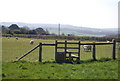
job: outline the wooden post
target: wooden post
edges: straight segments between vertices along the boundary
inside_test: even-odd
[[[72,62],[71,52],[69,52],[69,61]]]
[[[96,60],[96,47],[94,42],[93,44],[93,56],[92,54],[93,60]]]
[[[57,60],[57,39],[55,42],[55,60]]]
[[[42,62],[42,43],[40,43],[39,46],[39,62]]]
[[[112,41],[113,42],[112,53],[112,57],[115,61],[116,57],[116,49],[115,51],[116,47],[116,42],[114,38]]]
[[[78,59],[80,62],[80,40],[78,46],[79,47],[78,52]]]
[[[65,39],[65,50],[64,48],[65,53],[64,58],[66,62],[66,58],[67,48],[67,41]]]

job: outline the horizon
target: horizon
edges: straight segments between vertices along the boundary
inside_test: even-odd
[[[119,0],[43,0],[16,0],[1,0],[0,10],[3,11],[0,16],[0,22],[17,22],[34,23],[40,23],[57,24],[59,23],[64,24],[68,24],[76,26],[84,27],[101,28],[117,28],[118,26],[118,4]]]
[[[8,24],[9,23],[9,25],[5,25],[5,26],[10,26],[12,24],[17,24],[19,26],[20,23],[23,24],[27,24],[27,25],[23,25],[23,26],[27,26],[29,23],[30,26],[30,24],[33,25],[46,24],[50,25],[48,24],[53,25],[57,25],[57,24],[45,23],[32,23],[22,22],[0,22],[0,23],[0,25],[4,25],[5,24],[1,24],[2,23],[7,23]],[[70,24],[64,24],[58,23],[58,24],[63,25],[68,25],[78,27],[88,28],[101,29],[113,29],[109,27],[104,28],[106,27],[102,28],[100,28],[88,27],[81,26],[77,26]],[[29,25],[28,27],[30,28]],[[115,28],[114,26],[113,28]],[[43,28],[44,28],[44,27],[43,26]],[[117,28],[118,28],[118,27],[117,26]]]

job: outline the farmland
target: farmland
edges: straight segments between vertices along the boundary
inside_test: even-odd
[[[44,43],[50,43],[52,44],[56,41],[54,40],[49,40],[26,38],[19,38],[19,40],[17,40],[13,37],[12,37],[9,39],[8,39],[4,37],[2,39],[2,55],[3,67],[2,65],[3,70],[2,74],[4,79],[23,79],[46,79],[93,79],[91,78],[98,79],[111,79],[117,79],[118,77],[118,62],[117,60],[113,60],[109,59],[112,57],[112,45],[107,45],[97,46],[96,51],[97,49],[96,54],[98,61],[93,62],[89,61],[92,59],[92,52],[84,52],[82,46],[81,47],[81,60],[84,62],[81,64],[72,64],[62,63],[64,64],[55,63],[54,58],[54,47],[44,46],[43,49],[43,55],[42,60],[43,58],[43,63],[38,62],[38,49],[37,49],[24,58],[20,62],[16,62],[18,58],[37,45],[41,42]],[[35,44],[31,45],[29,43],[30,40],[34,40]],[[96,42],[94,41],[80,41],[83,42]],[[118,54],[118,50],[116,50],[117,53],[115,54]],[[61,41],[65,41],[63,40],[58,40]],[[14,69],[15,70],[10,70],[10,69]],[[77,41],[72,40],[75,42]],[[60,74],[59,72],[60,70]],[[111,76],[112,74],[112,78]],[[102,59],[103,58],[105,59]],[[109,61],[106,61],[107,60]]]

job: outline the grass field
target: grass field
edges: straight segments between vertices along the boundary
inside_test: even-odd
[[[20,56],[24,54],[28,51],[34,47],[40,43],[38,42],[47,43],[54,43],[55,41],[56,40],[51,40],[35,39],[21,38],[18,40],[17,40],[14,38],[6,39],[8,38],[3,37],[2,40],[2,62],[3,60],[2,69],[2,75],[3,79],[117,79],[118,77],[118,60],[110,60],[109,58],[113,57],[112,56],[112,46],[110,45],[97,46],[96,56],[97,56],[98,61],[92,62],[89,60],[92,59],[92,52],[84,52],[82,46],[81,49],[81,60],[84,62],[81,64],[71,64],[65,63],[61,64],[57,63],[54,62],[54,47],[49,47],[47,46],[43,47],[43,55],[42,60],[43,58],[43,63],[39,62],[37,62],[38,60],[38,49],[33,52],[24,58],[19,62],[15,62]],[[32,45],[30,45],[29,42],[30,40],[34,40],[36,42]],[[116,54],[118,54],[118,50],[116,48]],[[90,41],[80,41],[83,42],[90,42]],[[74,50],[69,50],[72,51],[76,51]],[[65,40],[61,40],[59,41],[63,41]],[[95,42],[96,41],[92,41],[91,42]],[[76,42],[75,40],[74,42]],[[102,59],[103,58],[105,59]],[[109,61],[106,61],[107,60]]]
[[[45,62],[41,63],[37,62],[9,62],[3,63],[3,74],[2,72],[3,79],[118,79],[118,62],[117,60],[113,61],[114,60],[108,60],[110,61],[96,62],[92,62],[86,61],[85,63],[79,64],[72,64],[64,63],[62,64],[50,62]]]
[[[37,45],[40,43],[38,42],[47,43],[53,43],[51,44],[55,43],[55,40],[49,40],[35,39],[21,38],[18,40],[17,40],[14,38],[6,39],[8,38],[3,38],[2,45],[2,57],[3,55],[2,61],[5,62],[15,61],[21,56]],[[96,50],[96,58],[99,59],[105,57],[110,57],[111,59],[112,55],[112,45],[98,45],[100,46],[95,46],[97,47]],[[55,50],[53,49],[55,49],[52,45],[51,47],[49,46],[43,46],[43,54],[42,52],[43,58],[42,56],[43,61],[48,61],[52,60],[53,62],[54,58],[55,53],[54,55]],[[24,58],[23,59],[23,60],[30,61],[34,62],[38,60],[38,49],[37,49]],[[81,58],[80,56],[81,60],[93,59],[92,58],[92,52],[84,52],[82,46],[81,47]],[[36,42],[32,45],[30,45],[29,42],[30,40],[34,40]],[[88,41],[80,41],[83,42],[90,42]],[[77,51],[75,50],[68,50],[71,51]],[[117,48],[116,51],[116,52],[118,52]],[[63,41],[65,40],[61,40],[59,41]],[[75,45],[70,46],[72,47]],[[74,42],[76,42],[75,40]],[[119,53],[117,53],[115,53],[117,54]]]

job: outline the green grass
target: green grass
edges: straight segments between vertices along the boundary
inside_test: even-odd
[[[2,72],[3,79],[118,79],[118,61],[116,60],[112,60],[106,61],[102,59],[102,60],[93,62],[87,61],[82,62],[84,63],[78,64],[71,64],[65,63],[61,64],[52,62],[45,62],[41,63],[37,62],[24,62],[26,61],[18,62],[7,62],[3,63],[3,74]]]
[[[18,40],[17,40],[14,38],[6,39],[8,38],[3,37],[2,42],[2,57],[3,55],[2,61],[5,62],[15,61],[21,56],[30,50],[34,47],[40,43],[38,42],[46,43],[50,43],[54,44],[55,42],[55,40],[49,40],[35,39],[21,38]],[[96,47],[96,58],[99,59],[104,57],[108,57],[111,58],[112,56],[112,45],[99,45],[97,46]],[[55,49],[54,46],[43,46],[43,48],[42,57],[43,61],[48,61],[52,60],[53,62],[54,58],[55,54],[54,55],[55,50],[54,52]],[[21,60],[23,60],[35,62],[38,60],[38,49],[37,49],[31,53]],[[81,47],[81,60],[93,59],[92,58],[92,52],[84,52],[82,46]],[[30,45],[29,42],[30,40],[34,40],[36,42],[32,45]],[[83,44],[83,42],[86,43],[91,41],[81,41]],[[70,45],[70,47],[76,46],[74,45]],[[71,51],[77,51],[75,50],[68,50]],[[59,41],[63,41],[65,40],[61,40]],[[76,42],[75,40],[74,42]],[[117,49],[116,51],[118,51]],[[118,54],[117,52],[116,54]]]
[[[43,49],[42,56],[43,62],[38,62],[38,49],[34,51],[24,58],[19,62],[14,62],[21,56],[37,45],[40,43],[38,42],[47,43],[55,43],[55,40],[51,40],[35,39],[21,38],[18,40],[17,40],[14,38],[6,39],[8,38],[3,37],[2,40],[2,62],[3,60],[2,67],[2,75],[3,79],[117,79],[118,77],[118,60],[110,60],[110,59],[112,55],[112,46],[110,45],[97,46],[96,51],[97,49],[96,54],[98,61],[93,61],[88,59],[92,59],[92,52],[84,52],[82,46],[81,47],[81,64],[76,64],[62,63],[64,64],[55,63],[54,58],[54,47],[44,46]],[[36,42],[32,45],[30,45],[29,42],[30,40],[34,40]],[[81,41],[82,43],[89,42],[95,42],[93,41]],[[118,50],[116,50],[116,55],[118,52]],[[74,46],[75,48],[75,45],[71,45],[69,46]],[[76,51],[74,50],[68,50],[71,51]],[[58,40],[61,41],[65,41],[63,40]],[[75,40],[74,42],[76,42]]]

